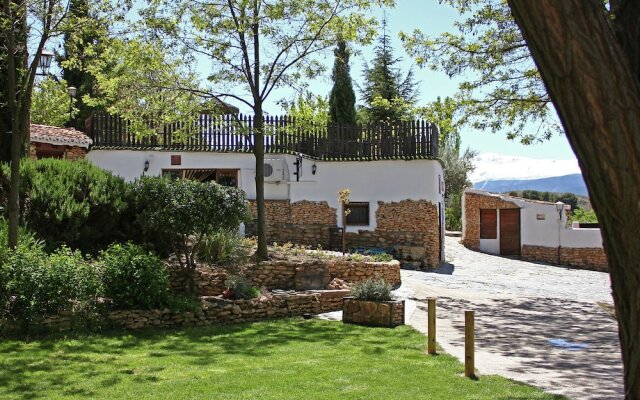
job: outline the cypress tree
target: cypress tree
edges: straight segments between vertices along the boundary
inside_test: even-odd
[[[356,99],[350,75],[350,70],[349,61],[350,53],[344,40],[340,39],[337,44],[337,47],[334,51],[335,59],[332,74],[333,86],[329,96],[329,107],[330,121],[334,123],[352,124],[356,125],[356,114],[355,103]]]
[[[69,86],[77,87],[75,105],[78,111],[73,120],[69,122],[68,126],[84,131],[85,121],[91,114],[93,109],[84,103],[82,98],[85,94],[94,95],[95,79],[84,69],[92,61],[85,53],[86,47],[91,44],[96,44],[99,37],[99,27],[105,21],[91,21],[92,17],[90,13],[88,0],[71,0],[69,4],[69,13],[71,21],[74,21],[64,35],[64,54],[58,58],[58,62],[73,60],[73,65],[63,67],[63,77]]]
[[[406,117],[406,105],[413,105],[417,96],[412,69],[405,76],[396,64],[401,61],[401,58],[394,58],[390,38],[386,30],[386,18],[383,22],[383,33],[378,39],[378,44],[375,49],[375,55],[372,68],[365,64],[363,75],[365,81],[362,90],[368,122],[375,122],[384,121],[391,122],[400,121]]]

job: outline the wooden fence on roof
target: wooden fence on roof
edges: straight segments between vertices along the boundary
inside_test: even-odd
[[[438,158],[438,130],[435,125],[422,120],[356,125],[330,123],[325,126],[314,126],[296,123],[295,119],[288,116],[266,116],[264,120],[264,142],[265,153],[301,153],[313,158],[325,160],[366,160]],[[255,143],[254,128],[254,118],[248,115],[222,116],[203,114],[190,123],[175,123],[158,126],[153,129],[154,134],[142,136],[135,132],[130,123],[122,118],[98,112],[91,118],[87,132],[93,140],[93,148],[106,149],[151,149],[185,151],[234,152],[253,152]]]

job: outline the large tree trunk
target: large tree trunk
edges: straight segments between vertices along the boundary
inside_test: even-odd
[[[638,79],[638,30],[640,14],[637,0],[615,2],[621,7],[614,12],[624,12],[624,18],[609,19],[600,0],[508,0],[515,19],[522,31],[566,131],[570,143],[579,161],[590,195],[592,203],[601,223],[604,246],[608,258],[614,298],[618,319],[627,399],[640,399],[640,236],[637,231],[640,226],[640,83]]]
[[[11,183],[8,201],[9,230],[8,235],[8,247],[15,248],[18,243],[19,199],[19,170],[21,154],[22,136],[21,127],[19,123],[20,108],[17,93],[17,51],[16,36],[14,26],[14,19],[10,0],[4,0],[3,5],[4,18],[11,23],[10,28],[5,30],[7,36],[5,36],[7,52],[6,58],[7,72],[6,92],[7,102],[7,107],[9,111],[11,132],[11,145],[10,150],[11,162],[10,183]]]
[[[254,152],[256,163],[256,174],[255,178],[256,188],[257,228],[258,240],[257,257],[260,261],[268,259],[268,253],[266,235],[266,217],[264,193],[264,130],[263,99],[259,89],[260,87],[260,53],[259,30],[259,2],[254,0],[253,7],[253,11],[254,23],[252,24],[254,65],[253,66],[253,89],[254,111]]]
[[[258,245],[257,256],[260,260],[266,260],[268,257],[268,253],[266,235],[266,217],[264,191],[264,123],[262,107],[255,107],[254,124],[254,153],[256,164],[256,174],[255,178],[256,190],[257,228]]]

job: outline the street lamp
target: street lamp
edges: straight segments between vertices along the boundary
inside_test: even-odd
[[[69,113],[69,121],[73,120],[72,119],[72,113],[73,99],[76,97],[77,93],[77,88],[73,86],[71,86],[67,88],[67,90],[70,96]]]
[[[558,227],[558,242],[557,259],[557,263],[560,264],[561,262],[561,241],[562,219],[562,212],[564,209],[565,204],[563,202],[559,201],[555,203],[555,207],[558,213],[559,218]]]
[[[38,61],[38,65],[40,69],[40,71],[39,75],[43,76],[47,74],[48,69],[50,68],[51,63],[54,56],[54,53],[48,50],[44,49],[43,49],[41,53],[40,57]]]

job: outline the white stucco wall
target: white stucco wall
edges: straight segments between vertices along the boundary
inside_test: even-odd
[[[359,161],[339,162],[319,161],[303,158],[300,181],[294,175],[296,158],[292,155],[278,155],[268,154],[265,158],[275,158],[284,159],[289,172],[288,182],[265,183],[265,200],[314,201],[327,201],[331,207],[339,208],[337,193],[340,189],[347,188],[351,190],[351,202],[370,202],[370,226],[349,227],[348,231],[373,230],[376,226],[375,215],[379,201],[389,202],[409,199],[431,201],[436,205],[445,203],[439,181],[444,175],[440,162],[435,160],[410,160]],[[149,169],[145,174],[153,176],[160,175],[163,169],[196,169],[200,168],[239,169],[239,187],[245,191],[250,199],[255,199],[255,160],[253,154],[234,153],[148,151],[119,150],[91,150],[86,157],[94,164],[110,171],[131,182],[142,175],[145,161],[149,160]],[[171,155],[181,155],[181,166],[171,166]],[[314,162],[316,166],[316,174],[311,173]]]
[[[561,237],[561,241],[560,245],[563,247],[580,248],[602,248],[603,246],[601,232],[598,228],[566,228],[562,230]]]

